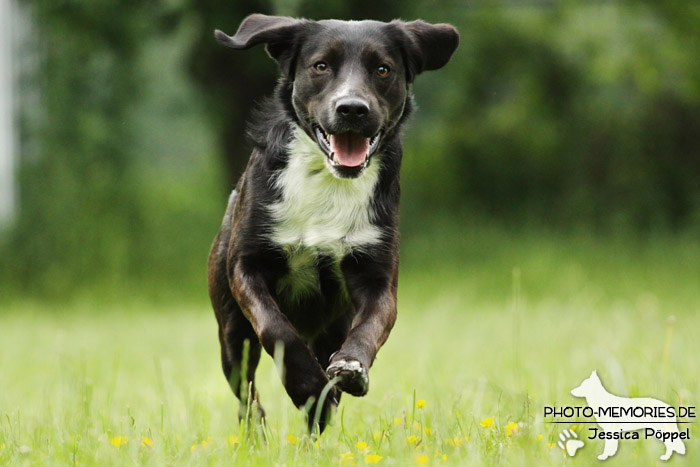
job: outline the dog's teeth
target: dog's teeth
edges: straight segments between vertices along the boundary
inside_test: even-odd
[[[366,154],[364,162],[362,164],[362,169],[366,169],[369,164],[370,156],[369,158],[369,154],[370,153]]]
[[[330,153],[330,154],[329,158],[332,165],[335,166],[339,166],[340,164],[335,158],[335,153]]]

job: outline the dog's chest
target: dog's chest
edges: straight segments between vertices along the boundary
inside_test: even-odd
[[[272,216],[271,241],[287,250],[297,250],[301,248],[308,248],[333,257],[342,257],[354,248],[367,248],[380,242],[381,231],[373,222],[374,216],[373,199],[380,169],[376,160],[357,179],[341,179],[334,177],[326,167],[325,156],[314,141],[298,128],[289,148],[289,163],[278,175],[274,182],[281,193],[281,200],[268,207]]]
[[[286,168],[280,172],[274,182],[281,193],[281,200],[269,206],[272,222],[270,231],[271,241],[282,248],[286,255],[289,272],[277,283],[277,293],[291,298],[295,301],[319,289],[319,257],[331,258],[335,262],[334,272],[340,276],[339,264],[341,259],[353,249],[368,249],[381,241],[381,230],[373,222],[374,215],[373,198],[379,171],[378,163],[371,164],[361,176],[355,179],[339,179],[333,176],[325,165],[325,157],[314,141],[298,128],[289,148],[289,161]]]

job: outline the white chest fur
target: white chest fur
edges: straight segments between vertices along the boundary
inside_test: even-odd
[[[372,223],[374,213],[372,201],[379,174],[379,162],[376,157],[360,177],[353,179],[336,178],[326,167],[326,157],[315,142],[297,126],[294,138],[288,147],[289,159],[287,167],[282,171],[274,182],[281,191],[283,199],[269,207],[273,219],[272,240],[289,251],[307,248],[338,257],[343,256],[352,248],[362,248],[377,244],[380,240],[380,229]]]

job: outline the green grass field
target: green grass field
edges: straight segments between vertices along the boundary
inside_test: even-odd
[[[398,323],[370,372],[370,392],[365,398],[344,397],[330,427],[316,442],[306,434],[304,418],[285,395],[270,357],[264,355],[256,377],[268,418],[266,426],[239,427],[236,402],[220,372],[215,322],[204,296],[191,304],[152,305],[130,298],[119,304],[92,301],[56,306],[29,300],[2,305],[0,316],[0,465],[368,465],[595,465],[604,441],[588,439],[587,425],[572,423],[586,444],[572,459],[556,446],[557,435],[566,425],[551,424],[542,417],[544,405],[586,405],[568,393],[596,368],[609,391],[624,396],[653,396],[674,405],[700,406],[700,300],[700,246],[691,238],[639,239],[550,235],[539,232],[511,235],[502,229],[462,232],[448,230],[403,242]],[[622,441],[617,455],[605,462],[610,465],[662,465],[663,444],[654,440]],[[700,465],[700,432],[692,422],[686,456],[675,454],[668,465]]]

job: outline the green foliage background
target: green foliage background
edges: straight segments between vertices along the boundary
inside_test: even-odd
[[[455,57],[445,69],[418,77],[414,90],[420,108],[406,133],[401,227],[407,242],[426,234],[425,226],[449,224],[453,230],[466,232],[485,222],[511,228],[524,225],[564,232],[626,232],[633,237],[695,235],[700,231],[700,102],[700,3],[693,1],[650,2],[542,1],[360,2],[353,6],[306,0],[266,2],[123,1],[23,0],[21,4],[32,20],[32,33],[19,52],[33,54],[36,65],[22,74],[21,91],[20,205],[17,222],[0,230],[0,295],[6,299],[22,297],[64,299],[91,294],[105,301],[137,297],[205,300],[205,265],[208,248],[218,226],[226,197],[249,149],[240,131],[231,141],[231,128],[240,127],[257,95],[242,97],[233,75],[250,69],[261,83],[274,83],[276,67],[260,49],[237,53],[220,50],[211,35],[212,26],[234,32],[242,16],[255,11],[300,15],[313,18],[370,16],[381,19],[421,17],[431,22],[451,22],[459,28],[463,39]],[[217,59],[225,72],[212,79]]]

